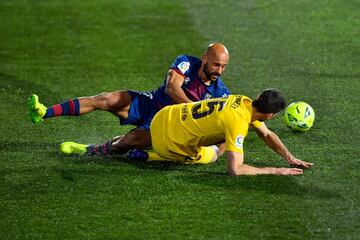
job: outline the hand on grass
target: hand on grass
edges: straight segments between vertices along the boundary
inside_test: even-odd
[[[302,175],[303,173],[303,169],[297,168],[276,168],[275,173],[275,175]]]
[[[314,163],[307,162],[294,158],[290,159],[292,160],[288,160],[288,163],[293,166],[307,169],[308,168],[312,166],[313,164]]]

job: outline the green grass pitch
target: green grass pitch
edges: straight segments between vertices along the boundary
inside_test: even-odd
[[[358,1],[327,0],[321,1],[262,1],[258,0],[224,1],[99,0],[87,1],[1,0],[0,8],[0,239],[360,239],[360,137],[359,124],[360,102],[360,5]],[[270,87],[282,89],[289,102],[301,100],[309,103],[316,112],[315,126],[307,133],[293,133],[285,126],[281,115],[267,124],[298,158],[313,162],[314,167],[298,177],[263,176],[249,177],[228,177],[225,158],[214,164],[206,166],[185,166],[169,164],[130,163],[123,158],[103,159],[96,157],[65,157],[58,153],[58,145],[65,140],[92,143],[103,142],[118,134],[127,132],[130,127],[119,127],[117,119],[108,113],[98,112],[77,118],[50,119],[39,125],[31,124],[27,115],[26,98],[36,92],[47,106],[69,98],[122,89],[150,90],[156,88],[162,81],[173,59],[183,53],[200,56],[207,45],[215,40],[224,43],[230,51],[230,62],[223,77],[224,81],[234,92],[254,97],[258,91]],[[245,162],[258,166],[286,166],[285,162],[266,147],[251,131],[245,144]]]

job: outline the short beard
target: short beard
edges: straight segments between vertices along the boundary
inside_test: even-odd
[[[208,69],[208,63],[206,63],[204,67],[203,71],[206,77],[209,81],[213,81],[212,78],[213,73],[210,73]],[[221,76],[219,75],[216,80]]]

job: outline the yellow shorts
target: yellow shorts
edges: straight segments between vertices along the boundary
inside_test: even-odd
[[[176,153],[172,151],[162,150],[159,149],[154,147],[155,152],[148,152],[150,157],[148,161],[173,161],[178,162],[184,164],[206,164],[211,163],[216,161],[218,157],[218,150],[217,146],[209,146],[207,147],[201,147],[199,148],[199,152],[194,156],[193,157],[181,155]]]
[[[151,131],[152,146],[154,150],[161,158],[156,159],[156,157],[149,161],[173,161],[180,162],[186,164],[206,164],[217,161],[219,149],[215,145],[211,146],[203,146],[193,147],[175,144],[170,142],[168,136],[171,131],[166,124],[167,117],[166,112],[167,109],[164,109],[157,113],[152,122],[150,127]]]

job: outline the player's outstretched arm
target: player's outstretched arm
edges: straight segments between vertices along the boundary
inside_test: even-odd
[[[314,164],[312,163],[303,161],[294,157],[282,142],[278,136],[273,132],[267,128],[265,124],[263,124],[259,127],[254,129],[258,136],[264,141],[266,145],[272,149],[281,156],[291,165],[299,166],[304,168],[308,168],[312,166]]]
[[[228,153],[227,151],[227,158],[229,171],[230,175],[236,176],[245,175],[258,175],[263,174],[284,175],[299,175],[303,174],[303,170],[298,168],[277,168],[271,167],[259,168],[248,165],[243,163],[243,154],[229,151]]]
[[[192,102],[186,95],[182,88],[182,86],[184,82],[184,76],[183,76],[174,70],[170,69],[168,73],[166,82],[166,86],[165,90],[166,94],[168,94],[175,103],[185,103]]]

